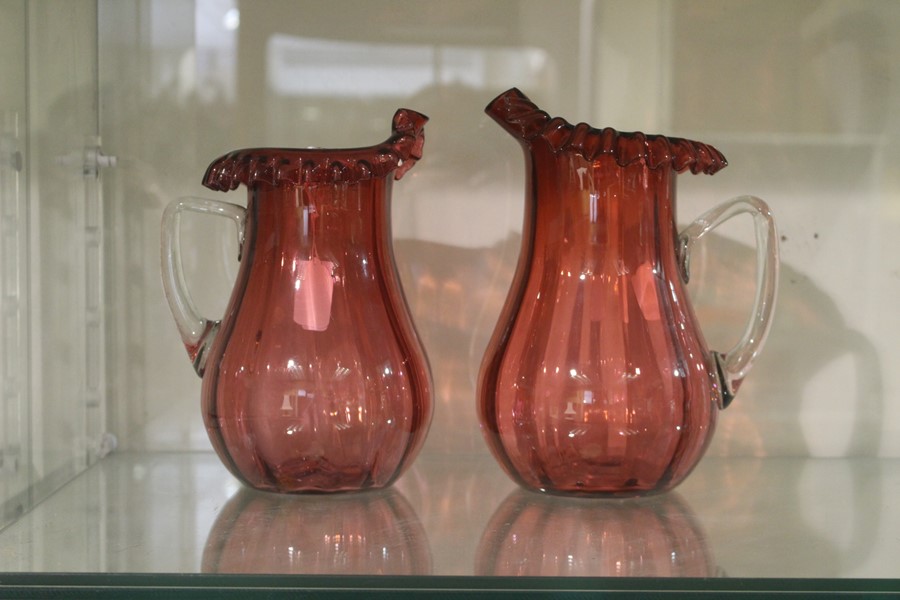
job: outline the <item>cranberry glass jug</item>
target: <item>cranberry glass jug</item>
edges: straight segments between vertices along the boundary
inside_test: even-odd
[[[378,146],[354,149],[254,149],[235,151],[212,162],[204,176],[205,187],[225,192],[243,184],[248,188],[248,208],[214,200],[182,198],[169,205],[163,216],[162,259],[164,289],[181,336],[202,383],[202,413],[209,437],[220,458],[235,476],[256,489],[284,492],[325,492],[387,487],[414,459],[424,440],[432,415],[432,385],[429,367],[406,305],[393,256],[390,219],[391,186],[421,157],[426,116],[401,108],[393,118],[393,136]],[[221,321],[206,320],[198,314],[185,285],[179,250],[179,219],[184,210],[224,216],[236,222],[240,244],[240,266],[229,304]]]
[[[713,433],[717,412],[731,401],[765,339],[773,312],[778,270],[777,239],[768,206],[756,197],[739,197],[704,214],[679,234],[675,222],[675,175],[683,171],[712,174],[727,165],[723,156],[711,146],[682,139],[577,126],[543,112],[518,90],[512,88],[492,101],[485,111],[522,144],[526,159],[526,203],[521,254],[506,303],[482,363],[478,387],[479,416],[488,446],[507,473],[525,488],[565,494],[632,495],[669,490],[685,478],[701,458]],[[709,352],[685,292],[691,248],[703,235],[724,221],[740,213],[753,214],[758,248],[758,284],[752,315],[740,341],[728,352]]]

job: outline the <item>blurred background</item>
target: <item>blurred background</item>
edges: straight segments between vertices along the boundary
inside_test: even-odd
[[[257,146],[368,146],[387,138],[394,109],[408,107],[430,115],[423,158],[393,190],[394,250],[410,307],[431,361],[436,387],[436,412],[425,455],[486,454],[475,415],[475,376],[518,259],[524,192],[523,158],[518,144],[483,114],[484,105],[505,89],[516,85],[546,111],[572,122],[686,137],[715,145],[729,160],[728,168],[712,177],[679,175],[678,215],[681,226],[728,197],[749,193],[764,198],[775,212],[781,241],[782,275],[776,317],[767,345],[735,401],[722,415],[708,455],[731,457],[900,457],[900,371],[890,366],[900,361],[900,68],[900,4],[892,0],[635,0],[631,2],[507,0],[334,0],[323,2],[288,0],[0,0],[0,492],[6,519],[22,509],[21,497],[41,498],[116,446],[117,451],[211,451],[199,410],[199,381],[186,357],[164,299],[159,274],[159,227],[163,207],[177,197],[194,194],[245,204],[243,188],[225,196],[199,185],[208,162],[229,150]],[[707,238],[694,259],[690,290],[710,348],[724,351],[738,339],[755,286],[753,231],[749,220],[736,219]],[[204,316],[220,318],[238,267],[231,223],[185,216],[182,237],[187,282]]]

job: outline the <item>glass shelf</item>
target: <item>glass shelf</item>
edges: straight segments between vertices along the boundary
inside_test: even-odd
[[[177,588],[248,586],[262,590],[312,586],[338,592],[364,588],[477,589],[499,592],[505,580],[512,588],[577,592],[584,589],[697,591],[784,590],[811,592],[839,589],[900,590],[900,516],[892,507],[900,487],[900,460],[785,458],[705,459],[683,485],[672,493],[642,499],[612,500],[552,497],[518,490],[486,453],[452,456],[426,452],[390,490],[338,495],[286,496],[255,492],[238,485],[211,452],[123,453],[109,455],[0,533],[0,568],[3,585],[59,585],[113,590],[120,586],[173,586]]]

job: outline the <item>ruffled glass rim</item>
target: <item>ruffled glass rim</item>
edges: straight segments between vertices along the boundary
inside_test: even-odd
[[[344,183],[352,183],[386,176],[393,173],[395,179],[399,179],[421,158],[424,141],[424,126],[429,118],[413,110],[400,108],[393,116],[392,135],[386,141],[371,147],[336,149],[254,148],[233,151],[214,160],[206,170],[202,183],[208,188],[218,191],[230,191],[242,184],[250,188],[263,183],[273,186],[291,185],[296,186]]]
[[[512,88],[496,97],[484,110],[510,133],[529,145],[540,139],[544,140],[556,151],[570,151],[581,155],[585,160],[594,161],[604,156],[611,156],[619,166],[624,168],[641,160],[651,169],[669,166],[676,172],[689,170],[693,173],[713,174],[728,165],[724,155],[711,145],[687,139],[647,134],[640,132],[619,132],[612,128],[596,129],[585,123],[572,125],[560,117],[553,117],[539,108],[517,88]]]

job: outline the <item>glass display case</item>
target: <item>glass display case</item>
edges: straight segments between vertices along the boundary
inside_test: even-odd
[[[890,0],[603,1],[275,0],[0,0],[0,592],[84,595],[131,591],[276,595],[297,588],[374,596],[409,591],[523,593],[716,593],[900,591],[900,375],[890,367],[900,354],[900,63],[900,5]],[[767,200],[779,227],[782,275],[774,324],[760,358],[731,406],[722,411],[707,454],[684,483],[669,493],[638,499],[608,500],[547,496],[518,489],[493,459],[479,431],[475,399],[479,366],[516,269],[522,234],[525,173],[520,148],[483,113],[491,98],[515,85],[543,108],[570,121],[705,140],[723,152],[730,165],[711,179],[681,178],[677,215],[681,226],[725,199],[749,193]],[[230,475],[211,449],[200,411],[200,382],[184,352],[160,282],[160,223],[165,205],[182,196],[216,197],[200,185],[207,163],[228,151],[244,147],[359,147],[381,142],[398,106],[429,115],[423,158],[393,191],[392,227],[395,259],[410,311],[431,363],[435,414],[424,448],[412,467],[388,490],[342,495],[277,495],[249,491]],[[731,347],[753,302],[755,255],[752,223],[738,219],[705,237],[695,250],[688,290],[709,347]],[[230,222],[184,215],[181,228],[184,274],[200,313],[222,315],[238,268],[238,246]]]

